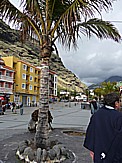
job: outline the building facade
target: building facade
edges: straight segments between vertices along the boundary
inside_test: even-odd
[[[3,101],[6,101],[7,104],[10,99],[10,97],[13,93],[13,86],[14,80],[13,82],[14,74],[14,70],[10,67],[5,65],[5,64],[4,60],[0,57],[0,104],[2,100]]]
[[[24,106],[34,106],[38,105],[39,98],[40,84],[40,75],[41,69],[21,60],[18,58],[14,56],[10,56],[6,57],[2,57],[5,62],[6,65],[10,67],[15,71],[14,75],[13,90],[13,95],[11,95],[11,99],[9,100],[16,102],[14,103],[18,103],[22,102]],[[48,87],[52,90],[50,91],[56,94],[54,95],[57,95],[57,90],[56,92],[57,87],[55,82],[52,82],[53,84],[53,86],[49,84],[50,86]],[[55,76],[55,74],[53,72],[51,76]],[[55,77],[51,78],[56,81]],[[56,91],[51,91],[54,90]],[[54,84],[55,83],[55,86]]]

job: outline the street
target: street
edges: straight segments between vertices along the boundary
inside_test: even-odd
[[[90,110],[82,109],[81,108],[81,104],[79,103],[69,103],[59,102],[61,103],[50,104],[50,110],[53,116],[53,121],[52,125],[54,129],[50,134],[50,140],[56,140],[56,139],[66,145],[66,147],[75,153],[75,157],[73,162],[72,163],[92,163],[91,159],[89,155],[89,151],[84,148],[83,146],[84,136],[79,136],[75,135],[71,136],[66,134],[67,131],[79,131],[83,133],[87,126],[90,116]],[[0,115],[0,151],[1,149],[0,156],[0,162],[3,163],[18,163],[18,161],[15,155],[16,150],[20,141],[33,138],[35,133],[30,133],[28,130],[28,123],[30,119],[31,113],[38,108],[32,107],[23,107],[23,115],[20,114],[20,109],[17,109],[17,110],[16,114],[11,112],[11,110],[7,110],[4,115]],[[67,163],[71,163],[70,160],[68,161],[67,159]]]
[[[90,110],[81,109],[81,104],[79,103],[75,105],[73,102],[69,105],[69,103],[65,103],[61,102],[63,103],[50,104],[50,110],[53,116],[53,122],[52,124],[53,128],[80,128],[83,130],[85,130],[89,120],[90,116]],[[7,110],[5,113],[5,115],[0,115],[0,140],[7,138],[17,133],[22,132],[22,130],[28,130],[28,123],[30,119],[31,115],[32,112],[36,109],[38,108],[34,107],[23,107],[23,115],[20,115],[20,109],[17,109],[17,113],[16,114],[11,112],[11,110]]]
[[[77,103],[75,106],[75,103],[72,102],[70,105],[72,106],[70,108],[68,103],[62,103],[55,105],[51,104],[52,108],[53,108],[54,105],[54,109],[51,109],[50,109],[54,118],[53,125],[54,128],[78,128],[76,127],[81,128],[84,130],[85,130],[89,120],[90,116],[90,110],[81,109],[81,103]]]

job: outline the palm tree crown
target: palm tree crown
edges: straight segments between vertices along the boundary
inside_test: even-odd
[[[8,20],[9,22],[13,21],[14,24],[17,24],[20,29],[22,33],[22,39],[24,40],[28,34],[32,36],[33,37],[37,36],[42,49],[46,45],[45,43],[45,39],[46,39],[50,40],[51,44],[50,46],[54,45],[55,40],[59,40],[62,44],[67,46],[70,48],[71,45],[77,46],[76,42],[78,37],[80,37],[80,33],[88,36],[89,37],[93,34],[97,36],[97,37],[101,39],[106,38],[110,38],[118,42],[121,38],[116,28],[109,22],[104,21],[101,19],[96,19],[95,16],[96,13],[100,13],[103,9],[108,10],[112,5],[113,0],[96,0],[92,1],[92,0],[88,1],[78,0],[61,0],[63,1],[57,0],[21,0],[21,6],[23,6],[23,10],[22,12],[20,11],[9,2],[9,0],[1,0],[0,5],[0,13],[3,18]]]

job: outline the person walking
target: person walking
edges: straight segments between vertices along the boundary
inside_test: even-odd
[[[120,106],[119,97],[116,93],[111,93],[104,96],[104,106],[100,108],[97,112],[92,115],[87,129],[86,132],[86,136],[84,142],[84,147],[90,150],[90,154],[92,158],[94,163],[122,163],[122,113],[120,112],[119,111]]]
[[[16,105],[15,102],[12,102],[12,112],[16,112],[16,107],[15,109]]]
[[[98,103],[98,98],[96,97],[90,102],[91,114],[93,114],[97,111],[99,110],[100,106],[99,101]]]

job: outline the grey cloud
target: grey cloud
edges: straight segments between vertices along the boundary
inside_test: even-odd
[[[112,40],[106,39],[108,40],[100,40],[94,37],[92,37],[89,41],[88,38],[83,37],[81,38],[83,39],[78,41],[78,47],[80,47],[75,51],[71,50],[70,52],[62,50],[59,45],[60,54],[65,66],[77,75],[81,80],[82,81],[88,84],[101,82],[110,77],[110,76],[117,75],[122,76],[122,43],[117,43]],[[119,22],[112,22],[114,21],[122,21],[122,13],[121,11],[122,1],[116,1],[118,2],[114,3],[113,10],[108,13],[103,13],[103,17],[105,21],[106,20],[111,21],[118,29],[121,35],[122,33],[122,22],[118,23]]]

